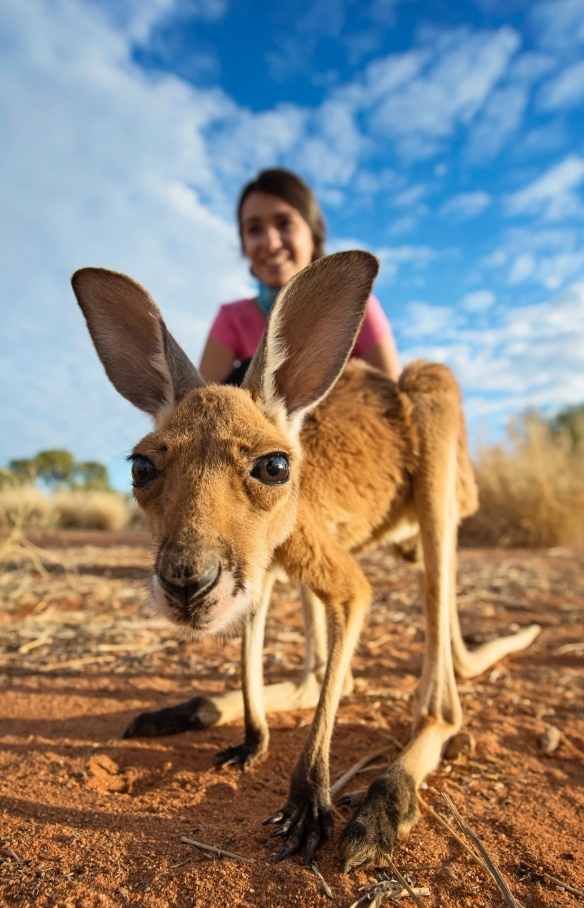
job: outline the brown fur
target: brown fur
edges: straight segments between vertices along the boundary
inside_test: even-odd
[[[422,548],[427,646],[415,707],[413,740],[390,770],[372,785],[360,809],[341,837],[340,847],[344,868],[379,859],[416,820],[415,792],[425,775],[435,767],[450,736],[460,727],[462,716],[453,670],[468,675],[479,672],[506,653],[527,646],[539,629],[534,627],[469,653],[462,641],[455,604],[455,558],[457,522],[477,507],[476,489],[470,465],[458,385],[447,366],[418,362],[406,367],[398,385],[366,365],[352,362],[339,377],[362,319],[376,267],[367,253],[342,253],[317,262],[289,282],[279,296],[243,389],[204,385],[198,376],[188,385],[190,366],[174,340],[166,372],[157,360],[169,337],[154,302],[130,280],[133,319],[140,290],[144,295],[139,370],[129,379],[116,328],[100,331],[96,346],[118,390],[156,417],[158,428],[136,446],[135,455],[149,460],[157,474],[134,493],[151,526],[157,554],[153,586],[156,600],[171,618],[201,634],[220,631],[244,619],[243,690],[246,732],[245,743],[220,755],[221,762],[252,762],[267,750],[268,740],[261,669],[263,626],[269,599],[269,570],[275,563],[303,585],[308,626],[317,628],[320,603],[327,609],[330,646],[320,694],[313,683],[311,696],[318,697],[314,721],[293,776],[287,805],[271,819],[288,839],[279,859],[306,845],[307,861],[331,832],[328,761],[334,715],[370,598],[369,584],[352,555],[384,539],[409,551]],[[78,272],[73,282],[94,339],[100,320],[98,299],[122,278],[93,270]],[[282,484],[267,484],[251,474],[261,457],[276,452],[289,458],[290,479]],[[323,658],[322,632],[315,632],[311,667],[304,678],[305,692]],[[297,705],[293,684],[281,688],[285,706]],[[147,407],[139,377],[145,369],[149,375]],[[122,318],[123,341],[128,344],[128,314]],[[107,313],[116,310],[106,298]]]

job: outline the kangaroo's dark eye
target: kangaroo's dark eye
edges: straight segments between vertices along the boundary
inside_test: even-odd
[[[278,453],[272,453],[259,459],[251,471],[251,476],[266,484],[280,484],[286,482],[289,477],[289,464],[288,459],[284,454]]]
[[[132,459],[132,478],[134,487],[141,487],[146,485],[158,476],[159,472],[153,463],[147,458],[141,455],[135,455]]]

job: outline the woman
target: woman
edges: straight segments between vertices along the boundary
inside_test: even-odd
[[[261,171],[257,178],[244,187],[238,203],[238,221],[242,252],[249,259],[251,272],[259,281],[258,297],[222,305],[212,327],[201,359],[200,372],[207,381],[240,384],[261,337],[269,310],[282,286],[292,277],[313,261],[324,255],[325,223],[319,204],[308,185],[292,172],[281,168]],[[373,295],[369,299],[366,315],[352,353],[386,373],[390,378],[397,380],[401,371],[398,355],[389,324],[377,299]]]

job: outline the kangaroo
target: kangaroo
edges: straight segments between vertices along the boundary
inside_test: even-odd
[[[329,788],[329,750],[336,709],[371,596],[370,586],[353,555],[382,540],[402,544],[420,537],[426,638],[421,678],[415,698],[412,739],[391,767],[374,781],[339,839],[339,852],[344,872],[364,863],[378,864],[417,819],[416,791],[426,775],[435,768],[449,739],[461,727],[462,713],[454,676],[477,676],[504,655],[528,647],[541,629],[534,625],[469,651],[462,640],[455,600],[457,523],[477,508],[477,492],[469,459],[459,387],[447,366],[420,362],[408,365],[397,384],[367,365],[348,361],[378,269],[377,259],[366,252],[350,251],[319,259],[290,280],[280,291],[242,388],[206,384],[169,332],[153,299],[140,285],[122,274],[86,267],[72,275],[73,288],[106,373],[119,392],[154,419],[154,430],[138,443],[131,456],[134,493],[151,530],[156,553],[151,594],[163,613],[198,636],[225,634],[243,624],[242,668],[245,733],[243,744],[219,754],[219,761],[249,764],[267,751],[268,739],[261,666],[264,622],[269,599],[269,571],[278,564],[325,606],[330,642],[313,722],[292,775],[287,803],[267,820],[286,841],[276,860],[282,860],[303,847],[309,863],[320,845],[331,838],[333,826]]]

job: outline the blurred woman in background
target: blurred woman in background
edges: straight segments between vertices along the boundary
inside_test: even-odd
[[[315,195],[306,183],[292,172],[278,168],[263,171],[242,189],[237,210],[242,253],[249,259],[251,272],[259,282],[257,297],[243,299],[221,306],[211,328],[201,361],[200,372],[206,381],[240,384],[262,336],[266,319],[279,291],[288,280],[313,261],[323,256],[326,231],[323,215]],[[369,299],[365,317],[351,355],[363,359],[396,381],[402,371],[390,326],[378,300],[372,295]]]

